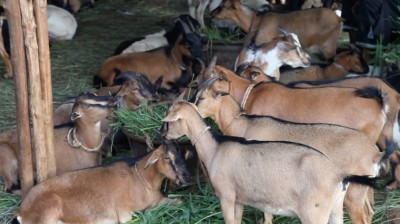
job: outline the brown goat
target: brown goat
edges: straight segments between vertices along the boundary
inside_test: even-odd
[[[361,131],[368,135],[372,141],[377,142],[386,121],[386,115],[389,108],[383,95],[378,89],[373,87],[360,89],[331,87],[321,88],[289,88],[279,83],[273,82],[264,82],[254,85],[248,80],[236,75],[231,71],[221,66],[215,66],[215,59],[210,64],[206,72],[198,76],[199,84],[214,76],[218,76],[222,78],[212,84],[217,87],[220,86],[225,90],[227,85],[231,89],[230,94],[241,106],[247,114],[254,114],[274,116],[289,121],[307,123],[329,123],[353,128]],[[383,136],[391,140],[391,136]]]
[[[344,50],[336,55],[334,58],[334,62],[324,67],[313,65],[309,67],[290,70],[286,72],[281,72],[281,76],[279,81],[283,83],[287,83],[297,81],[313,81],[324,80],[337,79],[342,78],[347,76],[350,72],[360,74],[364,74],[368,73],[369,69],[367,62],[363,58],[361,52],[353,50]]]
[[[216,91],[211,85],[210,87],[203,87],[197,94],[195,103],[198,108],[200,114],[203,118],[210,117],[215,121],[224,135],[238,136],[256,140],[281,141],[289,141],[302,143],[321,150],[339,167],[349,172],[361,175],[368,173],[371,175],[377,175],[377,161],[381,162],[382,155],[374,143],[364,134],[356,130],[341,126],[329,124],[306,124],[290,122],[267,116],[248,115],[244,114],[239,106],[229,94],[229,89]],[[364,186],[354,185],[350,185],[346,194],[344,204],[348,208],[350,217],[353,223],[369,223],[372,218],[373,210],[369,203],[367,195],[368,188]],[[395,147],[391,147],[386,153],[384,160],[387,159]],[[271,221],[265,223],[272,223],[272,217],[264,219]],[[367,214],[364,214],[364,205],[366,209]]]
[[[182,16],[178,18],[174,29],[168,32],[174,37],[166,38],[170,41],[168,46],[158,48],[150,51],[130,53],[112,56],[105,61],[101,66],[98,73],[95,77],[95,82],[99,79],[103,82],[104,86],[111,86],[115,77],[121,72],[130,71],[138,72],[144,74],[153,84],[162,77],[162,83],[160,86],[168,90],[178,88],[187,84],[192,76],[191,67],[196,58],[202,58],[202,51],[201,38],[199,34],[197,34],[191,21],[192,19],[183,20]]]
[[[117,98],[111,97],[98,97],[88,93],[84,93],[77,98],[71,113],[71,119],[74,123],[74,127],[65,126],[54,129],[55,154],[56,164],[56,175],[73,170],[80,169],[101,164],[101,153],[100,148],[103,144],[104,136],[100,129],[100,121],[109,115],[118,103]],[[0,134],[0,160],[8,160],[12,163],[8,167],[6,162],[0,165],[0,174],[18,174],[18,166],[14,166],[14,161],[17,161],[18,155],[18,142],[15,129]],[[16,177],[3,177],[3,178],[12,180],[11,184],[15,184]],[[6,184],[6,189],[9,189],[10,184]]]
[[[238,74],[244,69],[249,66],[256,66],[260,68],[266,74],[273,77],[278,80],[280,79],[280,75],[279,68],[283,65],[288,65],[292,67],[306,67],[310,65],[311,59],[309,55],[302,49],[298,39],[297,35],[293,33],[289,33],[281,29],[282,34],[274,38],[269,42],[258,46],[254,43],[257,36],[258,32],[256,32],[250,43],[247,47],[243,64],[235,65],[235,70]]]
[[[243,205],[249,205],[268,213],[299,217],[302,223],[313,224],[328,223],[341,223],[343,212],[342,206],[345,191],[349,179],[353,179],[353,173],[341,169],[332,162],[329,156],[323,151],[298,143],[286,141],[262,141],[248,140],[239,137],[225,136],[213,133],[200,116],[195,105],[182,101],[177,101],[169,108],[165,117],[162,131],[167,139],[175,139],[186,135],[195,146],[200,160],[204,163],[212,186],[216,194],[220,199],[223,216],[226,224],[240,223],[243,211]]]
[[[29,224],[39,223],[43,224],[66,223],[124,223],[132,219],[131,212],[143,210],[157,205],[161,203],[167,203],[176,204],[181,202],[177,199],[170,199],[163,196],[159,190],[163,181],[166,177],[180,185],[188,183],[190,176],[178,149],[172,144],[168,143],[139,158],[123,160],[97,167],[74,171],[49,179],[35,186],[28,192],[15,216],[20,223]]]
[[[351,87],[360,88],[368,86],[374,86],[380,89],[385,92],[388,105],[389,109],[387,115],[387,122],[386,122],[379,139],[378,143],[383,149],[385,146],[385,137],[389,136],[396,141],[397,145],[400,145],[400,131],[398,121],[398,115],[400,108],[400,94],[395,90],[389,86],[386,82],[379,78],[375,77],[349,77],[335,80],[314,82],[299,82],[289,83],[289,85],[299,88],[308,88],[313,87],[317,88],[334,86],[341,87]],[[394,174],[396,178],[388,187],[392,189],[396,189],[400,183],[400,165],[396,162],[397,158],[393,158],[399,154],[395,153],[391,159],[393,162],[395,172]]]
[[[271,41],[275,37],[279,35],[279,28],[283,28],[289,32],[296,33],[299,37],[300,42],[302,47],[311,51],[311,47],[317,47],[326,60],[334,57],[338,39],[342,29],[342,21],[333,10],[325,8],[316,8],[296,11],[288,13],[283,13],[267,12],[259,15],[256,11],[254,11],[242,4],[240,0],[223,0],[219,7],[212,11],[212,17],[220,19],[230,19],[234,21],[248,34],[243,45],[246,46],[249,44],[254,32],[258,31],[259,35],[256,41],[257,45]],[[242,64],[244,55],[244,47],[238,58],[238,64]]]

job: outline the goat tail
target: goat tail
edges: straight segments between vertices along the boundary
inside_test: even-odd
[[[381,159],[380,160],[379,164],[381,164],[385,163],[398,148],[399,147],[395,141],[391,139],[385,139],[385,143],[386,147],[384,150],[384,153]]]
[[[384,93],[378,88],[373,86],[366,86],[368,87],[361,88],[356,90],[355,92],[356,96],[365,98],[374,99],[380,104],[382,108],[385,108],[386,105]]]
[[[375,189],[379,189],[383,188],[379,185],[378,184],[378,178],[376,177],[366,176],[353,175],[349,176],[346,176],[343,180],[343,185],[345,186],[349,183],[357,184],[361,185],[365,185],[371,187]]]
[[[18,221],[17,217],[20,216],[19,211],[18,210],[14,215],[11,221],[11,224],[20,224],[19,219]]]

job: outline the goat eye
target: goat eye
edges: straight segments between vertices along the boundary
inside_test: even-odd
[[[251,77],[252,79],[256,78],[259,74],[258,72],[253,72],[252,74],[251,72]]]

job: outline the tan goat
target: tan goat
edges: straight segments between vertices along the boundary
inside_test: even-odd
[[[139,158],[117,161],[106,165],[74,171],[49,179],[35,186],[28,192],[15,216],[20,223],[29,224],[80,223],[126,223],[133,217],[130,212],[143,210],[157,205],[161,203],[179,203],[180,200],[165,198],[159,190],[163,181],[166,177],[180,185],[188,183],[190,176],[178,149],[172,143],[168,143]]]
[[[316,8],[296,11],[288,13],[282,13],[268,12],[259,14],[257,11],[254,11],[242,4],[240,0],[223,0],[219,7],[212,11],[212,17],[220,19],[230,19],[236,22],[244,31],[248,33],[244,42],[245,47],[249,44],[254,32],[259,31],[259,36],[256,41],[257,45],[271,41],[275,37],[279,34],[279,27],[298,35],[302,47],[309,50],[311,52],[315,52],[315,47],[320,51],[325,59],[330,59],[334,57],[337,46],[337,42],[342,29],[342,20],[333,10],[326,8]],[[245,53],[244,48],[238,57],[238,64],[242,64]]]
[[[289,141],[302,143],[321,150],[324,153],[339,167],[347,172],[363,175],[367,173],[372,176],[377,174],[377,168],[383,160],[386,160],[393,151],[395,147],[389,148],[381,161],[383,155],[372,141],[364,134],[356,130],[341,126],[329,124],[307,124],[290,122],[267,116],[249,115],[244,114],[239,106],[229,94],[229,88],[224,91],[220,90],[216,90],[211,86],[209,87],[203,87],[197,94],[196,106],[198,107],[199,113],[203,118],[210,117],[215,121],[224,135],[244,137],[249,139],[275,141]],[[372,219],[373,211],[369,203],[366,186],[354,185],[350,184],[344,202],[349,211],[349,215],[353,223],[369,223]],[[264,219],[269,221],[264,223],[272,223],[272,217]],[[364,215],[364,205],[367,209]],[[391,146],[395,146],[394,142]]]
[[[84,93],[77,98],[71,113],[71,119],[74,123],[74,126],[65,126],[54,129],[54,133],[56,165],[56,175],[58,175],[73,170],[80,169],[101,164],[101,152],[100,148],[104,140],[104,134],[100,129],[100,121],[109,115],[118,103],[117,98],[111,97],[99,97],[89,93]],[[16,130],[11,130],[0,134],[0,160],[8,160],[12,163],[9,167],[7,163],[0,163],[0,174],[18,174],[18,167],[14,164],[18,157],[18,143],[16,135]],[[15,183],[16,177],[5,177],[5,179],[12,179],[11,184]],[[6,189],[10,188],[9,184],[6,184]],[[16,156],[10,158],[9,155]],[[13,153],[10,152],[11,148]]]
[[[287,216],[298,216],[303,224],[309,224],[334,223],[342,223],[343,210],[342,206],[344,194],[348,183],[354,180],[353,173],[341,169],[333,163],[328,155],[322,151],[302,144],[286,141],[263,141],[247,140],[243,138],[219,135],[211,131],[199,114],[195,105],[182,101],[177,101],[169,108],[165,117],[162,131],[167,139],[175,139],[186,135],[195,146],[200,160],[204,163],[212,186],[216,194],[220,199],[223,216],[226,224],[240,223],[243,211],[243,205],[249,205],[268,213]],[[363,179],[367,177],[356,176]]]

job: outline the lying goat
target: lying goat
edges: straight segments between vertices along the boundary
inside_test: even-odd
[[[55,152],[56,168],[56,175],[58,175],[73,170],[80,169],[101,164],[101,153],[100,149],[104,140],[104,134],[100,129],[100,121],[107,117],[117,105],[117,98],[113,97],[102,97],[96,96],[90,93],[84,93],[76,98],[70,117],[73,122],[72,126],[66,125],[54,129]],[[18,156],[18,140],[16,134],[16,130],[11,130],[0,134],[0,157],[2,158],[12,155],[16,156],[5,159],[10,161],[10,165],[3,163],[0,164],[0,174],[3,175],[5,173],[14,174],[18,174],[18,165],[15,166]],[[11,179],[15,185],[16,177],[5,177],[5,179]],[[6,184],[6,190],[10,188],[10,184]]]
[[[229,89],[221,90],[215,90],[211,85],[210,87],[204,86],[197,94],[195,103],[198,108],[199,113],[203,118],[210,117],[215,121],[224,135],[237,136],[257,140],[280,141],[289,141],[301,143],[319,149],[329,157],[337,166],[346,171],[354,174],[375,176],[382,162],[386,160],[396,147],[394,143],[388,146],[384,156],[379,150],[374,143],[364,134],[356,130],[341,126],[329,124],[312,124],[294,123],[267,116],[249,115],[244,114],[239,106],[229,94]],[[369,223],[372,219],[373,210],[368,201],[367,192],[368,188],[364,186],[354,185],[350,185],[346,194],[344,204],[348,208],[350,217],[353,223]],[[272,223],[272,217],[269,217],[267,223]]]
[[[343,213],[342,204],[348,183],[357,180],[360,184],[372,181],[365,176],[354,176],[354,173],[340,169],[325,152],[302,144],[286,141],[261,141],[247,140],[243,138],[219,135],[211,131],[199,114],[195,105],[182,101],[177,101],[169,108],[165,117],[162,131],[167,139],[175,139],[185,135],[190,139],[206,169],[212,186],[216,194],[220,199],[222,211],[226,224],[240,223],[243,211],[243,205],[249,205],[259,209],[266,213],[289,216],[298,216],[302,223],[315,224],[328,223],[341,223]],[[371,171],[364,174],[369,175]]]
[[[209,3],[209,8],[211,12],[221,4],[221,0],[209,0],[188,0],[189,15],[196,19],[200,24],[202,29],[206,28],[204,21],[204,13],[206,8]],[[241,0],[242,3],[247,6],[251,8],[256,10],[260,8],[266,8],[271,9],[271,6],[270,6],[268,1],[264,0]]]
[[[281,29],[282,33],[278,36],[274,38],[269,42],[258,46],[254,43],[258,35],[258,32],[255,32],[250,44],[247,47],[243,64],[238,65],[237,63],[238,61],[235,62],[235,69],[236,73],[240,74],[243,70],[250,66],[256,66],[262,69],[263,72],[267,75],[273,77],[277,80],[281,79],[279,69],[282,65],[288,65],[292,67],[306,67],[310,65],[311,59],[309,55],[302,49],[298,39],[297,35],[293,33],[289,33]]]
[[[339,51],[334,58],[334,62],[324,67],[314,65],[306,68],[296,69],[292,69],[285,72],[281,72],[280,82],[287,83],[297,81],[313,81],[333,79],[337,79],[345,77],[350,73],[365,74],[369,72],[369,67],[367,63],[358,49],[354,47],[348,50]]]
[[[167,32],[165,30],[152,34],[146,35],[145,37],[141,37],[128,40],[121,42],[114,51],[114,55],[124,54],[128,53],[143,52],[152,50],[158,48],[167,46],[170,44],[175,44],[173,43],[177,30],[174,28]],[[190,23],[194,30],[199,27],[199,23],[194,19],[187,15],[183,15],[179,17],[179,18],[189,25]]]
[[[247,46],[255,32],[259,30],[259,35],[256,41],[257,45],[269,42],[275,37],[279,35],[278,28],[282,28],[298,35],[302,47],[310,52],[320,51],[325,59],[333,59],[337,46],[337,42],[342,29],[342,20],[333,10],[325,8],[316,8],[296,11],[288,13],[278,13],[270,12],[259,14],[242,4],[240,0],[223,0],[221,4],[212,13],[212,17],[220,19],[230,19],[236,22],[248,34],[244,42],[244,46]],[[245,47],[238,57],[238,64],[242,64],[245,56]]]
[[[189,16],[181,16],[176,21],[173,34],[175,36],[169,40],[170,45],[145,52],[140,52],[117,55],[109,58],[102,64],[98,73],[95,77],[95,83],[99,78],[105,86],[111,86],[115,77],[119,75],[119,73],[127,71],[133,71],[141,73],[147,76],[151,83],[155,83],[162,76],[162,87],[168,90],[172,89],[177,90],[182,86],[187,85],[192,77],[191,67],[196,58],[202,58],[202,48],[200,35],[196,33],[193,25],[189,21],[189,19],[182,19]]]
[[[48,29],[49,37],[50,39],[61,40],[70,40],[74,37],[77,27],[77,23],[74,16],[63,8],[57,7],[53,5],[49,5],[47,6],[48,18]]]
[[[212,85],[218,88],[224,88],[229,85],[230,91],[230,95],[239,103],[246,113],[273,116],[289,121],[307,123],[329,123],[353,128],[364,132],[373,142],[377,142],[386,121],[386,115],[392,108],[388,107],[386,99],[383,94],[379,89],[372,87],[368,87],[360,89],[331,87],[327,88],[290,88],[282,84],[275,82],[262,82],[255,85],[248,80],[238,76],[231,71],[221,66],[215,66],[215,58],[210,64],[207,71],[197,77],[200,84],[212,77],[222,77]],[[392,136],[383,136],[384,139],[392,139]]]
[[[125,223],[132,219],[131,212],[143,210],[157,205],[161,203],[168,203],[175,204],[181,202],[176,199],[165,198],[159,190],[163,181],[166,177],[180,185],[188,183],[190,176],[178,149],[171,142],[160,146],[143,157],[118,161],[106,165],[70,172],[47,180],[35,186],[29,191],[15,215],[19,223],[30,224],[39,223],[43,224],[66,223]]]

